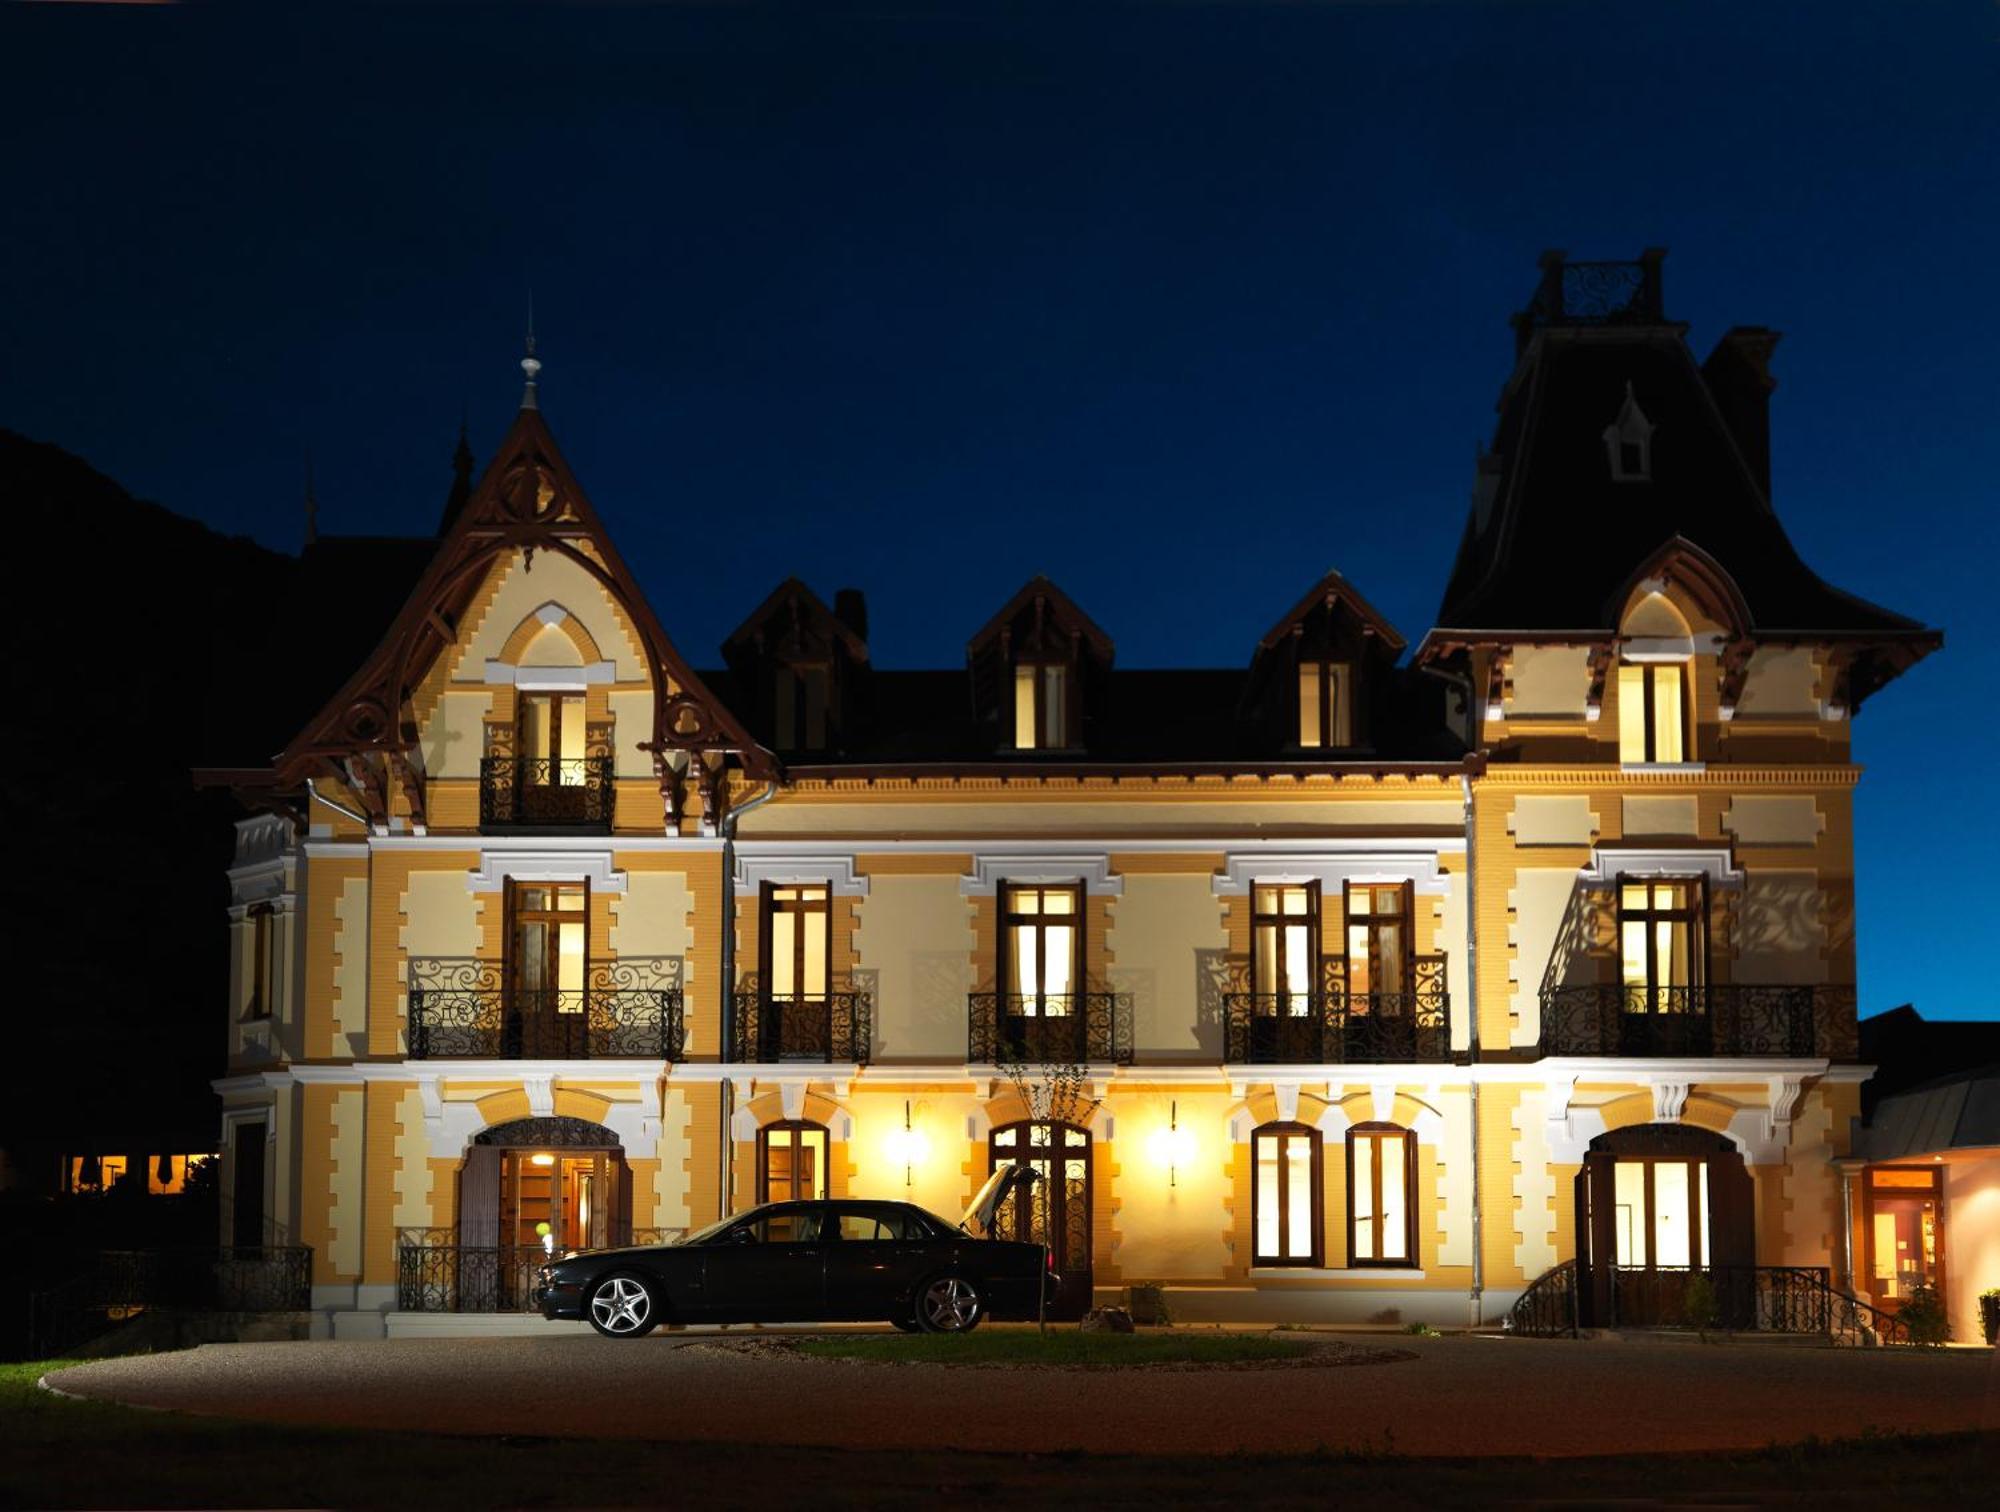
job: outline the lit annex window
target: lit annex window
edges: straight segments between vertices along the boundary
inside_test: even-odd
[[[1676,764],[1688,761],[1686,663],[1677,661],[1661,663],[1623,664],[1618,668],[1619,743],[1622,764]]]
[[[1062,664],[1022,662],[1014,667],[1014,743],[1017,750],[1060,749],[1068,746],[1068,668]]]
[[[1319,1132],[1298,1124],[1281,1124],[1262,1127],[1254,1132],[1254,1264],[1309,1266],[1319,1263],[1319,1203],[1321,1157]]]
[[[1651,440],[1656,429],[1639,406],[1628,381],[1622,406],[1616,419],[1603,433],[1612,479],[1621,482],[1646,482],[1651,480]]]
[[[529,883],[510,880],[507,894],[511,933],[510,992],[518,1012],[529,1015],[548,1013],[582,1015],[586,1007],[588,889],[585,883]]]
[[[1252,990],[1260,1002],[1260,1011],[1276,1011],[1300,1017],[1309,1013],[1317,983],[1319,891],[1317,883],[1295,884],[1256,884],[1253,888],[1253,918]]]
[[[1405,1266],[1414,1264],[1414,1208],[1411,1200],[1414,1166],[1414,1143],[1410,1131],[1384,1124],[1363,1124],[1350,1130],[1348,1140],[1350,1264],[1356,1266],[1380,1265]]]
[[[1343,748],[1353,744],[1351,705],[1352,670],[1347,663],[1311,660],[1299,663],[1298,709],[1299,713],[1298,744],[1305,748]]]

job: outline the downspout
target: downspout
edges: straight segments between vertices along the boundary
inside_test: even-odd
[[[305,782],[310,797],[360,824],[365,831],[372,832],[373,827],[370,820],[362,813],[342,803],[319,792],[316,787],[313,778],[308,777]],[[307,828],[310,833],[310,812],[307,816]]]
[[[735,952],[737,931],[734,886],[734,842],[737,823],[743,815],[758,808],[775,798],[781,788],[777,780],[771,779],[761,794],[726,811],[719,828],[722,838],[721,861],[721,1040],[718,1059],[726,1059],[734,1038],[734,998]],[[732,1210],[732,1133],[735,1087],[733,1079],[724,1077],[719,1100],[719,1140],[718,1221]]]
[[[1476,897],[1478,876],[1472,774],[1469,769],[1461,774],[1466,854],[1466,904],[1465,949],[1468,996],[1468,1054],[1470,1114],[1472,1265],[1469,1308],[1471,1326],[1477,1327],[1482,1322],[1483,1290],[1483,1219],[1481,1189],[1480,1085],[1477,1074],[1480,1057]],[[1467,692],[1470,713],[1470,687],[1468,679]]]

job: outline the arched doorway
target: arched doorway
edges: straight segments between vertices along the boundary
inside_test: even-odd
[[[1754,1190],[1741,1154],[1726,1137],[1693,1125],[1647,1124],[1611,1131],[1593,1140],[1575,1184],[1580,1320],[1585,1326],[1674,1326],[1689,1321],[1688,1287],[1699,1276],[1712,1284],[1720,1324],[1742,1327],[1755,1308]]]
[[[996,1213],[996,1237],[1049,1244],[1061,1287],[1051,1305],[1050,1316],[1079,1319],[1091,1305],[1093,1290],[1092,1267],[1092,1139],[1087,1129],[1060,1120],[1019,1121],[992,1129],[989,1141],[989,1170],[1006,1163],[1028,1164],[1041,1175],[1026,1202],[1011,1194]]]
[[[569,1250],[613,1247],[631,1242],[631,1174],[618,1136],[606,1127],[571,1117],[524,1118],[491,1127],[474,1136],[460,1172],[458,1195],[458,1238],[461,1296],[487,1291],[492,1308],[529,1306],[535,1274],[549,1256]],[[483,1279],[491,1255],[491,1282]]]

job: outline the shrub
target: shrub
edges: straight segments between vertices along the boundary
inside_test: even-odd
[[[1706,1274],[1696,1274],[1689,1279],[1683,1294],[1683,1321],[1686,1326],[1694,1329],[1704,1336],[1719,1321],[1719,1304],[1713,1281]]]
[[[1950,1339],[1949,1319],[1942,1299],[1934,1286],[1920,1285],[1912,1289],[1897,1315],[1912,1344],[1930,1347],[1940,1347]]]

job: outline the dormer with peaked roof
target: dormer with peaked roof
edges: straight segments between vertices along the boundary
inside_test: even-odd
[[[1316,754],[1373,746],[1394,664],[1406,644],[1402,636],[1339,572],[1330,570],[1261,638],[1253,656],[1243,710],[1268,743],[1280,749]]]
[[[795,576],[782,582],[725,641],[722,650],[736,689],[735,705],[758,735],[783,756],[841,750],[847,729],[862,707],[869,664],[864,601],[856,590],[843,590],[835,599],[841,610],[831,609]]]
[[[970,639],[967,660],[975,719],[983,730],[990,730],[996,751],[1078,751],[1088,749],[1091,727],[1103,713],[1114,652],[1112,640],[1047,577],[1037,576],[1024,586]]]

